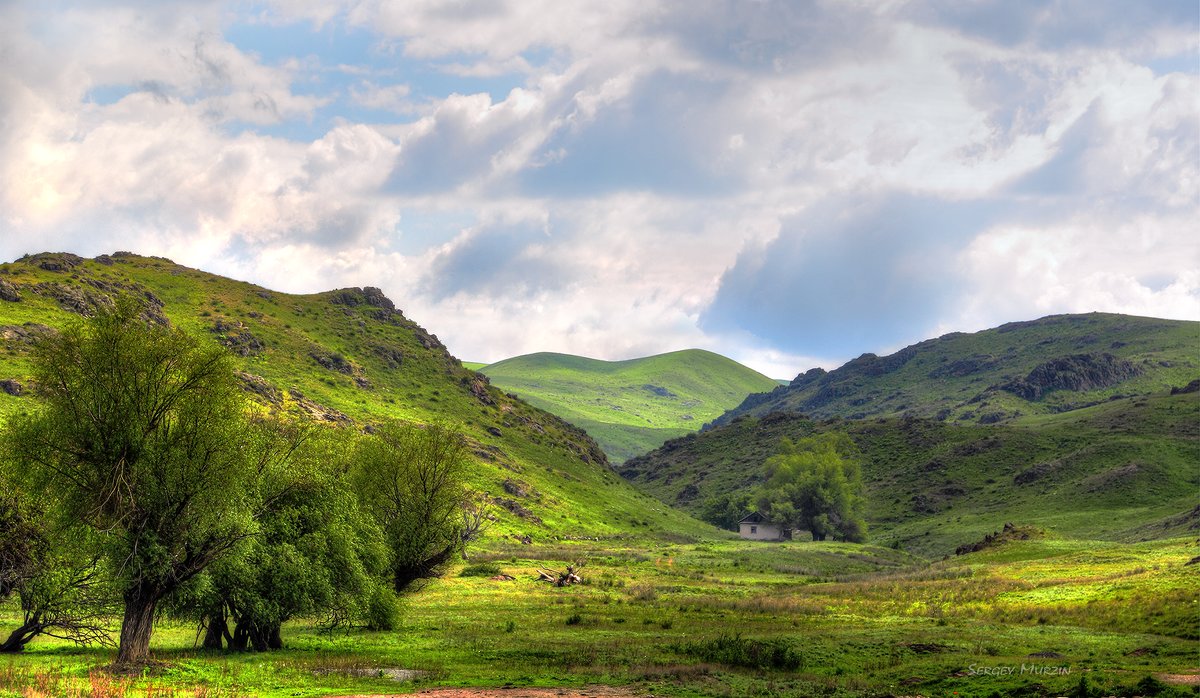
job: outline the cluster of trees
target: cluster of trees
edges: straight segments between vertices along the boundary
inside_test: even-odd
[[[784,438],[778,453],[765,461],[764,468],[766,482],[757,495],[758,509],[771,521],[790,528],[810,531],[815,541],[823,541],[830,537],[840,541],[862,543],[866,538],[862,473],[856,447],[846,434],[839,432],[826,432],[796,441]]]
[[[706,499],[701,512],[701,519],[730,530],[737,530],[739,520],[754,507],[772,522],[788,529],[810,531],[815,541],[822,541],[828,538],[850,542],[865,542],[867,529],[864,517],[865,502],[859,454],[852,440],[843,432],[828,432],[795,441],[783,438],[779,452],[765,460],[763,469],[764,483],[752,492],[728,493]]]
[[[38,410],[12,418],[0,434],[0,599],[17,598],[24,622],[0,644],[0,651],[18,651],[40,633],[85,643],[112,642],[108,630],[120,616],[117,664],[145,663],[156,616],[165,613],[196,619],[205,628],[205,647],[264,650],[281,647],[281,624],[298,616],[323,616],[331,626],[357,624],[376,629],[393,628],[398,610],[397,596],[436,574],[480,530],[485,518],[463,485],[468,454],[461,436],[443,427],[384,423],[367,434],[308,424],[264,412],[247,402],[227,353],[180,330],[146,321],[137,302],[123,301],[43,341],[34,351],[34,377],[41,399]]]

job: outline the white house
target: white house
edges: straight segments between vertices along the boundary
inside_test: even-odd
[[[779,541],[791,539],[791,531],[769,521],[760,512],[753,512],[739,521],[739,533],[742,538],[753,540]]]

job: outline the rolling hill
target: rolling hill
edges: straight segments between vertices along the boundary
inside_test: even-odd
[[[817,417],[859,418],[908,415],[961,423],[997,423],[1025,415],[1063,412],[1126,396],[1166,390],[1200,376],[1200,323],[1099,313],[1051,316],[1027,322],[1015,322],[972,334],[954,333],[915,344],[883,358],[867,353],[830,372],[817,368],[798,375],[788,386],[748,397],[743,403],[713,422],[725,425],[740,415],[763,415],[781,410]]]
[[[38,337],[79,318],[119,294],[135,294],[146,300],[154,316],[226,346],[235,356],[244,387],[259,403],[349,428],[361,428],[389,416],[418,422],[443,421],[467,436],[476,460],[471,486],[490,495],[498,516],[492,535],[537,541],[631,534],[713,534],[712,529],[640,493],[615,475],[598,445],[579,428],[493,388],[485,377],[462,367],[437,338],[403,315],[377,288],[350,288],[309,295],[288,295],[181,266],[164,259],[117,253],[87,260],[71,254],[38,254],[0,265],[0,417],[32,407],[29,350]]]
[[[831,429],[848,433],[861,451],[868,494],[868,518],[874,541],[893,543],[926,554],[944,554],[1010,522],[1037,525],[1066,536],[1115,540],[1161,537],[1200,529],[1200,409],[1199,324],[1097,314],[1053,317],[969,335],[956,335],[918,344],[888,358],[862,357],[835,371],[802,373],[789,387],[754,396],[701,433],[670,441],[655,451],[624,463],[621,474],[669,503],[700,515],[711,498],[749,494],[761,481],[761,466],[785,437],[796,439]]]
[[[617,463],[648,451],[667,440],[697,430],[701,425],[740,403],[749,394],[774,388],[777,382],[730,359],[708,351],[692,349],[625,361],[610,362],[563,354],[539,353],[516,357],[478,368],[493,384],[585,430],[597,441],[611,460]]]

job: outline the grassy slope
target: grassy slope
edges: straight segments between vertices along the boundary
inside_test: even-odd
[[[41,263],[67,259],[60,255],[44,255],[0,265],[0,277],[20,293],[20,302],[0,301],[0,378],[27,382],[29,343],[18,336],[30,323],[56,327],[80,318],[63,307],[76,298],[104,298],[116,290],[154,294],[172,323],[196,334],[226,340],[250,334],[264,349],[236,359],[239,369],[264,379],[279,392],[281,407],[346,415],[358,425],[389,416],[417,421],[441,420],[464,432],[477,456],[472,485],[497,497],[500,519],[492,535],[530,535],[535,542],[557,537],[711,535],[712,529],[636,491],[613,473],[597,445],[578,429],[549,414],[509,397],[463,366],[433,337],[402,315],[368,304],[361,289],[301,296],[278,293],[154,258],[118,255],[107,265],[90,259],[63,271],[44,270]],[[33,406],[32,397],[0,394],[0,416]],[[342,357],[342,371],[323,367],[313,356]],[[505,481],[515,482],[528,493],[523,497],[505,492]]]
[[[728,358],[702,350],[688,350],[631,360],[611,362],[555,353],[539,353],[507,359],[480,369],[495,385],[588,431],[615,463],[646,452],[669,439],[688,433],[741,402],[748,394],[773,388],[776,382]]]
[[[942,555],[1011,521],[1042,526],[1067,536],[1121,540],[1178,535],[1200,520],[1173,522],[1169,520],[1196,507],[1200,481],[1200,392],[1123,399],[1068,413],[1023,418],[1004,425],[957,425],[919,418],[814,421],[789,413],[739,418],[730,424],[665,444],[660,450],[626,463],[621,473],[664,500],[696,512],[711,494],[753,489],[759,484],[761,465],[785,436],[795,439],[828,429],[848,432],[862,451],[873,541],[901,543],[906,549]]]
[[[972,334],[954,333],[913,345],[883,359],[869,353],[827,374],[818,369],[797,377],[789,386],[751,398],[716,421],[725,424],[741,414],[763,415],[775,411],[793,411],[816,417],[870,417],[909,414],[959,422],[994,422],[1032,414],[1046,414],[1096,403],[1118,396],[1158,392],[1200,378],[1200,323],[1098,313],[1052,316],[1033,321],[1013,323]],[[1037,400],[1026,400],[996,386],[1027,376],[1036,366],[1052,359],[1073,355],[1107,353],[1132,363],[1141,374],[1114,385],[1084,391],[1056,390]]]

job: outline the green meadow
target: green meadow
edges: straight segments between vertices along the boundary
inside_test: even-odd
[[[703,541],[609,540],[533,546],[493,543],[473,552],[470,561],[406,601],[402,625],[396,632],[322,632],[314,621],[293,622],[284,629],[285,650],[262,654],[199,651],[195,626],[163,621],[155,638],[157,665],[143,676],[111,678],[101,672],[112,653],[40,639],[21,655],[0,659],[0,695],[313,696],[405,693],[434,686],[498,687],[527,686],[576,687],[600,684],[628,687],[635,694],[691,696],[824,695],[1077,695],[1081,683],[1094,695],[1194,695],[1194,688],[1176,683],[1195,676],[1198,645],[1195,568],[1186,564],[1200,553],[1194,537],[1130,544],[1054,539],[1019,541],[969,555],[930,561],[885,548],[831,543],[749,543],[717,535]],[[585,560],[583,585],[559,588],[535,580],[536,568],[559,568],[573,560]],[[105,694],[92,685],[108,681],[121,684]]]

